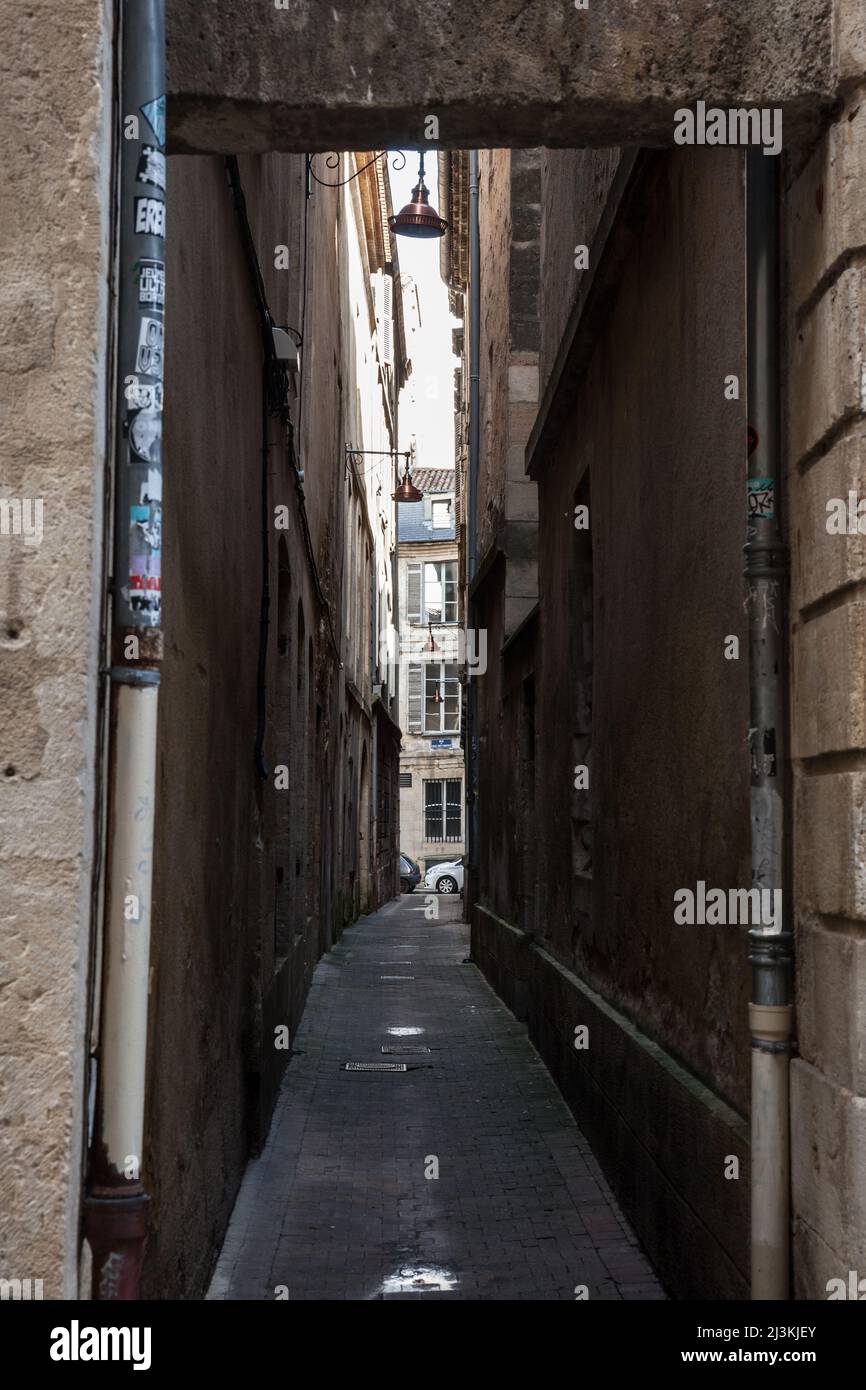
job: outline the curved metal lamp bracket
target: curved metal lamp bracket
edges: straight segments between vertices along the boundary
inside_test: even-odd
[[[370,160],[347,179],[333,181],[320,178],[315,171],[313,162],[317,154],[307,154],[307,197],[311,193],[310,183],[311,179],[323,187],[342,187],[354,180],[362,173],[380,160],[384,161],[384,167],[389,167],[398,172],[404,168],[406,163],[406,154],[402,151],[394,152],[393,163],[389,163],[389,151],[385,150],[378,153]],[[326,154],[325,160],[325,167],[332,170],[339,167],[341,156],[340,152]]]

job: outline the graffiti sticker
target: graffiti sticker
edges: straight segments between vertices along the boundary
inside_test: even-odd
[[[750,520],[761,519],[774,519],[774,478],[767,479],[757,478],[748,480],[748,515]]]
[[[144,145],[139,160],[136,177],[138,182],[154,185],[165,192],[165,154],[152,145]]]
[[[131,505],[130,510],[131,532],[131,551],[139,568],[143,568],[145,561],[151,552],[158,552],[161,548],[161,508],[159,504],[153,503],[148,505]]]
[[[154,499],[130,505],[129,524],[129,582],[125,595],[133,611],[154,623],[158,622],[161,610],[161,504]]]
[[[161,611],[161,576],[131,570],[129,578],[129,587],[128,594],[130,606],[136,613],[149,616],[155,623],[158,619]]]
[[[159,381],[152,383],[142,383],[134,374],[130,374],[125,379],[124,397],[133,406],[139,409],[148,409],[160,411],[163,409],[163,383]]]
[[[134,456],[143,462],[158,465],[161,461],[162,414],[157,410],[145,408],[129,415],[128,436]]]
[[[136,197],[134,200],[135,212],[134,229],[136,234],[152,235],[164,240],[165,234],[165,218],[166,204],[160,199],[149,197]]]
[[[138,302],[140,306],[147,306],[159,311],[164,310],[165,278],[165,267],[163,261],[152,259],[141,259],[138,264],[139,271]]]
[[[156,136],[157,142],[160,147],[164,146],[166,131],[166,99],[164,95],[142,105],[139,108]]]
[[[137,371],[145,375],[163,377],[163,323],[159,320],[143,316],[140,326],[136,365]]]

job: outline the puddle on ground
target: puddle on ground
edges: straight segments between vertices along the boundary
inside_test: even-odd
[[[401,1266],[399,1270],[385,1279],[381,1286],[380,1293],[384,1295],[405,1292],[449,1291],[457,1287],[458,1281],[456,1275],[449,1270],[422,1264],[411,1263]]]

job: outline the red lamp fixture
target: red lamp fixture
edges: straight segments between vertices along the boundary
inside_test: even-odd
[[[413,483],[409,471],[409,456],[408,451],[405,456],[405,463],[404,474],[392,496],[392,500],[401,503],[413,503],[422,500],[424,495]]]
[[[439,216],[435,209],[429,205],[429,193],[424,181],[424,153],[420,152],[419,181],[412,191],[411,201],[396,214],[389,217],[389,225],[396,234],[419,239],[429,239],[443,236],[448,227],[448,222]]]

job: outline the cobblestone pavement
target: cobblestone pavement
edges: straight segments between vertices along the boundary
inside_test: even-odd
[[[589,1299],[659,1299],[665,1295],[609,1189],[587,1144],[523,1027],[497,999],[475,966],[464,963],[469,951],[468,928],[459,922],[460,899],[438,898],[440,921],[426,921],[422,893],[397,899],[345,932],[340,944],[319,963],[264,1152],[247,1169],[209,1292],[209,1299],[352,1300],[410,1298],[574,1300],[577,1286],[586,1285]],[[351,1073],[340,1069],[346,1061],[403,1061],[409,1069],[403,1074]],[[429,1047],[429,1053],[383,1056],[381,1046]]]

